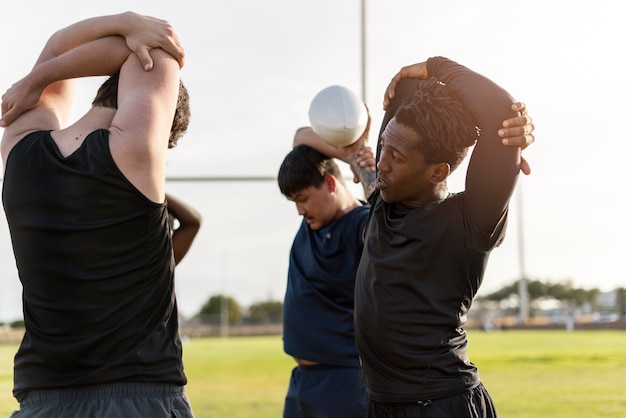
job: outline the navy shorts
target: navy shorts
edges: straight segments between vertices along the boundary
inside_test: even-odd
[[[293,369],[284,409],[283,418],[365,418],[367,414],[368,403],[365,391],[365,385],[361,377],[361,370],[357,367],[341,367],[322,365],[315,366],[298,366]]]
[[[49,418],[53,417],[74,418],[132,418],[139,417],[162,418],[193,418],[193,414],[183,386],[160,384],[123,383],[124,384],[98,385],[67,389],[53,390],[34,390],[27,393],[25,397],[20,403],[20,410],[13,413],[10,418]]]
[[[491,398],[484,386],[480,383],[478,386],[458,394],[436,399],[416,402],[398,403],[385,403],[370,401],[370,406],[368,418],[440,418],[444,417],[465,418],[497,418],[495,407]]]

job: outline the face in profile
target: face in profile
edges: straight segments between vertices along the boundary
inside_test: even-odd
[[[332,190],[327,179],[317,188],[313,186],[308,187],[287,198],[295,203],[299,214],[302,216],[312,230],[318,230],[328,225],[335,217],[338,211],[336,207],[336,202],[332,194]]]
[[[376,181],[376,188],[380,190],[382,199],[389,203],[401,202],[411,206],[418,206],[428,202],[432,188],[431,178],[433,165],[426,163],[422,152],[417,149],[416,145],[421,139],[417,133],[408,127],[399,123],[393,118],[389,123],[382,135],[380,153],[378,165],[378,177]]]

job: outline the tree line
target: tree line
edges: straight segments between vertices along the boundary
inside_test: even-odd
[[[574,286],[571,281],[552,282],[548,281],[532,280],[526,280],[527,294],[528,300],[531,310],[537,310],[537,302],[550,299],[560,302],[561,306],[566,309],[572,310],[586,305],[591,306],[594,311],[617,313],[623,319],[626,315],[626,288],[620,287],[615,289],[614,303],[611,307],[604,304],[600,304],[598,297],[601,293],[598,288],[585,289]],[[516,281],[490,294],[476,298],[477,303],[488,301],[500,303],[511,298],[516,298],[519,296],[518,289],[519,281]]]
[[[254,325],[277,324],[282,323],[283,305],[281,301],[271,300],[257,302],[245,308],[232,296],[217,294],[210,297],[193,318],[202,323],[214,323],[222,321],[222,314],[227,314],[228,324]],[[537,301],[553,299],[561,303],[564,308],[573,309],[588,304],[598,311],[618,313],[622,319],[626,317],[626,288],[622,287],[615,289],[615,304],[611,307],[597,305],[597,298],[601,291],[596,288],[588,289],[575,287],[570,281],[555,282],[536,280],[527,280],[528,301],[531,308],[531,315]],[[499,303],[518,296],[518,280],[493,292],[475,299],[476,304],[488,302]],[[17,320],[7,325],[13,328],[23,327],[23,320]]]
[[[528,301],[531,308],[531,314],[537,310],[536,303],[542,300],[557,300],[565,309],[575,309],[587,304],[598,311],[618,313],[623,319],[626,314],[626,288],[622,287],[616,289],[615,304],[609,307],[597,304],[598,296],[601,292],[598,288],[585,289],[574,286],[571,281],[556,282],[536,280],[527,280]],[[219,322],[223,314],[227,314],[229,324],[255,325],[262,324],[278,324],[282,322],[283,306],[281,301],[271,300],[258,302],[246,307],[242,307],[233,296],[218,294],[210,297],[193,318],[201,322]],[[483,296],[477,297],[475,301],[479,303],[490,302],[499,303],[518,296],[518,281],[514,281],[498,290]]]
[[[194,317],[200,322],[217,322],[223,315],[227,315],[228,323],[232,325],[238,324],[243,325],[278,324],[282,323],[283,306],[282,302],[273,300],[257,302],[245,308],[240,305],[233,297],[226,295],[219,294],[211,296]]]

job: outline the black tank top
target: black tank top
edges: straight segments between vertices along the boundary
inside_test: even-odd
[[[107,129],[91,133],[74,153],[64,158],[47,130],[26,135],[12,150],[7,159],[2,195],[18,270],[23,287],[23,305],[26,333],[15,358],[14,393],[18,400],[30,389],[55,388],[119,382],[156,382],[183,385],[187,382],[182,367],[182,352],[178,334],[177,311],[174,289],[174,266],[166,205],[152,202],[136,189],[119,170],[110,153]]]

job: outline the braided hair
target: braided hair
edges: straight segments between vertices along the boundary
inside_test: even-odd
[[[457,168],[466,156],[470,147],[474,145],[479,135],[479,131],[468,112],[464,108],[460,100],[454,97],[454,93],[441,82],[432,78],[427,80],[420,80],[416,82],[417,90],[411,98],[405,99],[396,112],[395,117],[397,122],[415,131],[422,140],[415,144],[416,148],[423,153],[426,163],[433,164],[444,162],[449,164],[451,172]]]

